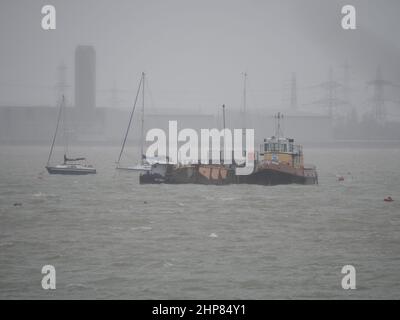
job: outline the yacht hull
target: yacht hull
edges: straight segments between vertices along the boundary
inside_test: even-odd
[[[79,175],[96,174],[96,169],[92,168],[77,168],[67,167],[47,166],[46,168],[49,174],[53,174],[72,175]]]

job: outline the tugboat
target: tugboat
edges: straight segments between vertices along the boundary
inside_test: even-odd
[[[310,167],[305,167],[303,163],[303,154],[300,146],[293,146],[293,139],[276,139],[276,137],[266,139],[265,148],[269,149],[262,154],[259,155],[265,158],[257,162],[255,172],[247,176],[239,176],[239,183],[267,185],[290,184],[294,183],[301,184],[318,184],[318,178],[316,170],[314,166]],[[284,148],[289,148],[294,148],[286,151]]]
[[[284,138],[281,129],[280,122],[283,118],[283,114],[279,113],[274,117],[277,123],[275,135],[269,138],[265,139],[263,144],[261,144],[259,153],[254,172],[250,175],[246,176],[239,176],[239,182],[242,183],[267,185],[290,184],[294,183],[301,184],[318,184],[318,176],[315,166],[304,166],[303,149],[301,145],[295,145],[293,138]]]

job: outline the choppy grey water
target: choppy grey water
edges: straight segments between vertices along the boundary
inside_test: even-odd
[[[0,298],[62,298],[198,299],[343,298],[400,298],[400,149],[306,149],[306,161],[318,165],[320,185],[316,186],[263,186],[139,185],[137,173],[115,171],[114,163],[118,150],[110,147],[75,148],[78,153],[87,155],[98,169],[98,174],[90,176],[53,176],[43,173],[48,147],[10,147],[0,146]],[[343,290],[341,286],[341,269],[346,263],[356,267],[357,290]],[[41,268],[47,264],[56,266],[57,290],[43,290]],[[386,203],[382,199],[389,194],[397,201]],[[345,174],[345,182],[337,182],[336,174]]]

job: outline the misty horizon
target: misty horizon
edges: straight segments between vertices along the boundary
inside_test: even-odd
[[[357,11],[357,30],[346,32],[340,26],[342,0],[322,4],[318,1],[309,0],[298,3],[291,1],[250,1],[244,5],[236,1],[200,2],[191,3],[179,1],[164,3],[155,2],[119,1],[112,4],[108,1],[67,2],[53,1],[57,11],[57,29],[46,32],[40,28],[42,2],[8,1],[2,3],[0,41],[4,52],[0,61],[0,106],[57,105],[56,86],[59,66],[65,63],[65,95],[72,106],[74,99],[74,52],[77,45],[92,45],[96,51],[97,61],[96,94],[97,106],[130,109],[141,72],[146,72],[149,82],[149,105],[156,110],[173,109],[212,113],[223,103],[233,110],[242,108],[243,72],[248,72],[247,111],[289,108],[289,89],[291,73],[296,72],[299,110],[324,114],[323,106],[314,104],[326,94],[318,85],[328,80],[330,67],[335,81],[342,83],[346,80],[343,65],[348,64],[348,82],[351,105],[340,106],[340,113],[346,114],[353,108],[362,113],[370,111],[369,100],[373,93],[367,82],[375,78],[377,68],[380,67],[384,78],[396,84],[400,81],[400,66],[394,63],[398,57],[400,42],[395,32],[399,25],[394,8],[400,7],[396,1],[385,1],[385,6],[380,6],[378,1],[370,2],[354,1]],[[394,89],[386,88],[389,112],[396,121],[399,116],[397,100],[400,100]]]

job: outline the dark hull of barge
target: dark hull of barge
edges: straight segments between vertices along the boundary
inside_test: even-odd
[[[249,175],[236,175],[234,168],[216,165],[195,165],[169,169],[163,177],[158,174],[152,174],[151,171],[140,175],[140,184],[157,184],[161,183],[172,184],[192,184],[215,185],[244,184],[266,185],[267,186],[287,184],[318,184],[318,179],[316,173],[313,169],[308,169],[306,174],[302,169],[300,173],[286,172],[272,168],[259,168]]]

